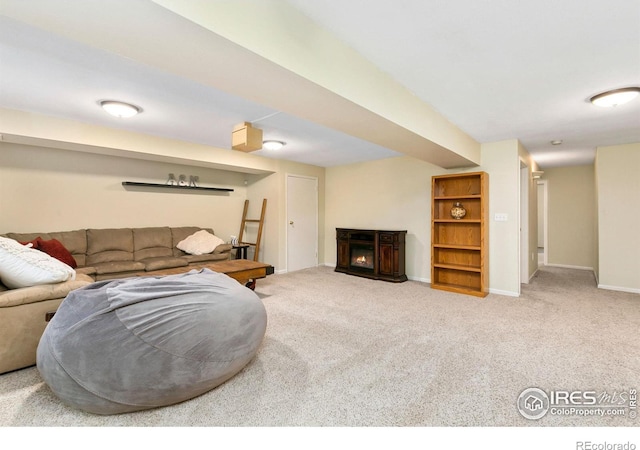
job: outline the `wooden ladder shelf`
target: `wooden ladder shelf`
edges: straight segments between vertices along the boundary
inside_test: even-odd
[[[245,200],[244,207],[241,224],[238,241],[240,245],[241,244],[247,245],[255,247],[254,257],[253,260],[258,262],[259,258],[259,253],[266,209],[267,199],[263,199],[261,213],[259,219],[247,219],[247,215],[249,203],[249,200]],[[243,239],[244,234],[247,223],[258,223],[258,228],[255,242],[245,242]]]

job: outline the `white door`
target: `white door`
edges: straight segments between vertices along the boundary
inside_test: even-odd
[[[287,174],[287,226],[287,272],[318,266],[317,250],[318,236],[318,179],[314,178]]]

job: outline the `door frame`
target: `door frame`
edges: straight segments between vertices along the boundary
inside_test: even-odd
[[[519,226],[520,233],[519,254],[519,278],[518,293],[521,294],[521,284],[529,284],[529,269],[530,265],[529,254],[529,179],[530,175],[529,171],[529,167],[526,162],[520,159],[519,183],[520,187],[519,192],[520,197]]]
[[[318,264],[318,258],[319,220],[319,191],[318,193],[319,182],[318,177],[313,176],[301,175],[287,172],[285,175],[285,219],[284,223],[285,231],[285,256],[286,268],[285,272],[289,272],[289,203],[289,180],[292,178],[302,178],[315,181],[315,199],[314,197],[316,215],[315,232],[315,257],[316,267]]]
[[[544,251],[543,264],[548,265],[549,246],[548,225],[548,180],[537,180],[537,186],[542,186],[543,188],[542,208],[543,212],[543,239]],[[540,201],[540,199],[537,200]]]

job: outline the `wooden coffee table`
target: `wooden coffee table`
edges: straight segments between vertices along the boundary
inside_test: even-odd
[[[167,269],[151,272],[147,272],[146,275],[168,275],[184,273],[191,270],[200,270],[206,268],[219,273],[223,273],[235,279],[242,284],[251,289],[255,289],[257,279],[263,278],[274,273],[274,267],[269,264],[243,259],[229,260],[192,264],[186,267],[179,267],[171,269]]]

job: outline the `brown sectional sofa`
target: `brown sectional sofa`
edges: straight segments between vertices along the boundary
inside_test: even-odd
[[[213,253],[202,255],[189,255],[175,247],[180,241],[203,228],[186,226],[182,227],[116,228],[106,229],[87,229],[59,232],[37,233],[6,233],[6,237],[22,242],[27,242],[39,237],[45,240],[56,239],[71,253],[78,265],[77,272],[90,275],[95,281],[147,274],[152,275],[154,271],[179,267],[188,268],[189,264],[230,259],[232,244],[223,244],[217,247]],[[212,228],[206,230],[213,234]]]
[[[232,244],[221,244],[212,253],[201,255],[189,255],[175,247],[180,241],[203,228],[197,227],[150,227],[141,228],[85,229],[72,231],[37,233],[7,233],[2,236],[22,242],[32,241],[40,236],[43,240],[57,239],[71,253],[77,264],[76,277],[73,281],[14,289],[8,289],[0,283],[0,374],[35,364],[35,356],[37,345],[46,325],[46,313],[54,312],[70,291],[89,284],[95,281],[143,275],[160,275],[164,269],[184,268],[186,272],[191,264],[230,259]],[[214,230],[204,228],[212,234]]]

